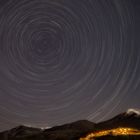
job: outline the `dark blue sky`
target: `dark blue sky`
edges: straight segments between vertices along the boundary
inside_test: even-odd
[[[140,32],[140,0],[55,0],[1,0],[0,3],[0,130],[8,129],[20,124],[29,125],[37,127],[48,127],[74,121],[81,119],[87,119],[96,122],[108,119],[121,112],[125,111],[129,108],[140,108]]]

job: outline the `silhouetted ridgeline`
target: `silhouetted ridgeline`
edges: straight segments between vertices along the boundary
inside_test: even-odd
[[[134,112],[128,113],[125,112],[125,113],[120,114],[113,118],[107,121],[103,122],[97,124],[86,120],[82,120],[71,123],[53,127],[48,129],[44,129],[44,130],[38,128],[34,128],[23,126],[19,126],[10,130],[5,131],[0,133],[0,140],[78,140],[82,137],[84,137],[92,132],[94,132],[109,129],[120,127],[125,127],[134,128],[140,130],[140,115]],[[140,135],[136,136],[118,136],[106,135],[108,136],[102,136],[95,139],[97,140],[140,140]]]

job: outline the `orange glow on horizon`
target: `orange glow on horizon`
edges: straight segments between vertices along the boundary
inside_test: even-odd
[[[110,135],[115,136],[119,136],[117,135],[121,136],[122,134],[122,136],[127,135],[140,135],[140,130],[135,129],[131,128],[125,128],[122,127],[113,129],[98,131],[99,132],[94,132],[89,134],[85,137],[84,138],[80,138],[80,140],[95,140],[93,139],[99,137],[104,136]]]

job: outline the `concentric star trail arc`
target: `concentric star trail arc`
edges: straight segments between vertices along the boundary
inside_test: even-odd
[[[133,106],[138,108],[140,106],[139,97],[140,74],[139,72],[140,68],[139,53],[140,53],[138,35],[139,26],[138,16],[136,10],[138,5],[136,1],[128,0],[111,0],[113,1],[105,0],[100,1],[96,0],[21,0],[1,0],[0,3],[0,128],[1,130],[21,124],[27,124],[31,126],[42,127],[50,127],[56,125],[81,119],[88,119],[96,122],[110,118],[112,116]]]

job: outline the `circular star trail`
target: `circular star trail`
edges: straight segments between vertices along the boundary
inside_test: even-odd
[[[107,119],[116,114],[130,107],[140,107],[140,104],[138,100],[140,88],[139,87],[140,83],[139,74],[140,67],[138,41],[136,31],[136,16],[134,8],[135,4],[131,1],[111,0],[113,1],[105,0],[99,1],[93,0],[12,0],[0,1],[0,129],[5,129],[20,124],[29,125],[39,127],[45,127],[52,126],[81,119],[88,119],[95,122]]]

